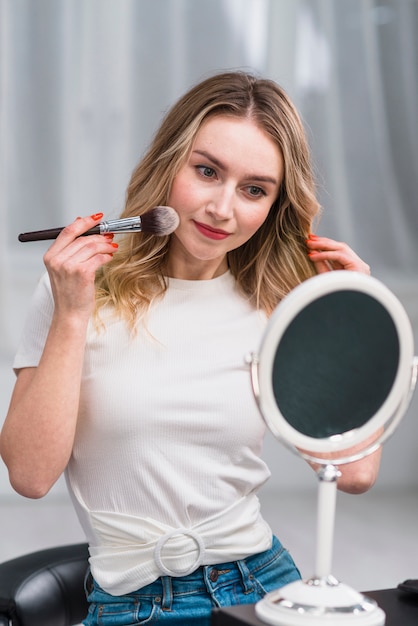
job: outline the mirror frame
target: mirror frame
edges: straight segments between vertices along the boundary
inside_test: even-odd
[[[307,460],[324,464],[338,464],[350,462],[362,458],[376,450],[393,431],[406,410],[416,382],[416,362],[414,362],[414,344],[412,328],[408,317],[401,303],[389,289],[377,279],[362,273],[344,270],[338,270],[317,275],[305,281],[292,290],[277,306],[268,323],[258,354],[250,356],[253,389],[260,411],[271,432],[288,447]],[[280,411],[273,391],[272,376],[275,358],[282,338],[290,324],[300,312],[316,300],[328,294],[347,290],[363,293],[375,299],[385,308],[391,317],[398,335],[399,345],[399,358],[397,371],[391,388],[385,400],[378,410],[361,426],[345,432],[322,438],[315,438],[301,433],[291,426]],[[343,454],[345,450],[366,441],[375,433],[381,433],[371,443],[355,454]],[[317,457],[315,453],[328,453],[334,455],[328,458]],[[339,459],[334,458],[336,451],[342,453]]]

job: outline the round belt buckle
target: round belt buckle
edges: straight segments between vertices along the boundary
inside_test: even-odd
[[[192,530],[185,528],[178,528],[160,537],[156,544],[154,552],[154,559],[158,567],[165,575],[174,576],[186,576],[193,572],[202,564],[205,551],[204,543],[200,536]],[[161,553],[163,548],[169,539],[179,535],[189,536],[195,543],[198,549],[198,554],[196,559],[192,564],[192,565],[182,570],[173,570],[167,567],[163,562]]]

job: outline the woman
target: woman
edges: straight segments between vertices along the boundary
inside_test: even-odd
[[[369,268],[347,245],[311,234],[318,208],[303,127],[292,103],[276,83],[236,71],[210,77],[190,90],[167,114],[147,154],[133,173],[122,217],[142,214],[156,205],[169,205],[177,211],[181,223],[170,237],[128,233],[115,242],[110,234],[78,237],[102,219],[102,214],[80,218],[65,228],[44,256],[47,273],[38,287],[14,366],[19,375],[1,437],[1,452],[15,490],[28,497],[43,497],[64,471],[73,502],[89,543],[91,574],[86,584],[91,608],[84,624],[137,624],[156,620],[173,624],[209,624],[211,607],[256,601],[267,591],[301,577],[295,565],[260,514],[256,492],[270,475],[260,455],[265,427],[254,400],[243,356],[258,348],[269,314],[291,289],[314,274],[336,268],[369,272]],[[343,468],[338,488],[351,492],[363,492],[374,483],[380,462],[378,453]]]

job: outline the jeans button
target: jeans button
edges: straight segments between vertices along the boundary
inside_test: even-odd
[[[215,568],[213,568],[210,573],[209,577],[212,582],[216,582],[218,580],[219,574],[217,569]]]

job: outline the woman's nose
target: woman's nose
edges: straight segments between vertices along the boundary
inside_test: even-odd
[[[224,189],[213,196],[208,204],[206,209],[207,213],[217,220],[224,220],[231,219],[234,214],[234,192]]]

